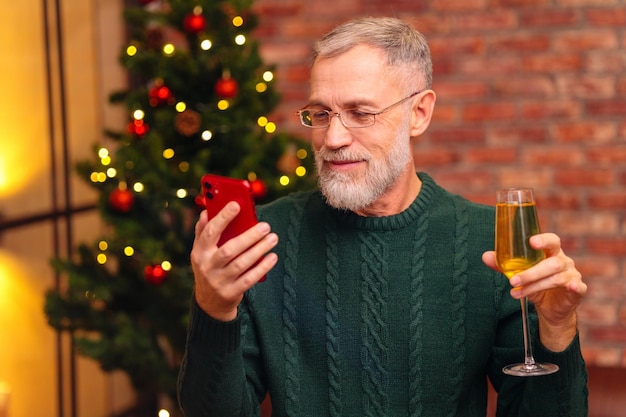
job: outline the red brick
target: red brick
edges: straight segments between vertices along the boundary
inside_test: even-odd
[[[519,127],[515,127],[493,128],[488,131],[488,143],[496,145],[501,145],[505,144],[509,145],[514,144],[535,144],[544,143],[548,137],[545,128],[536,126],[521,126]]]
[[[626,98],[623,97],[612,100],[597,100],[587,103],[586,107],[586,111],[591,115],[598,116],[604,116],[611,115],[623,117],[626,113]]]
[[[478,121],[484,122],[484,121],[507,120],[513,120],[516,115],[516,110],[514,104],[505,102],[503,103],[498,103],[488,104],[484,103],[474,104],[468,104],[464,106],[462,116],[465,121],[477,122]]]
[[[612,192],[602,192],[596,191],[588,197],[587,203],[591,209],[596,210],[623,210],[626,206],[626,190],[622,191]]]
[[[556,141],[566,143],[582,142],[588,144],[599,144],[611,142],[616,134],[615,124],[602,122],[585,122],[569,121],[565,123],[554,124],[551,130],[551,133]]]
[[[587,151],[587,157],[589,161],[602,164],[621,164],[623,167],[626,163],[626,146],[615,146],[611,147],[605,146],[607,147],[596,148],[592,148]]]
[[[621,238],[588,238],[586,243],[591,253],[606,255],[611,255],[626,256],[626,238]]]
[[[517,99],[525,97],[549,97],[554,95],[555,89],[554,84],[549,76],[537,75],[539,76],[528,76],[511,78],[510,76],[501,77],[497,78],[492,81],[492,90],[495,95],[508,97],[508,95]]]
[[[477,128],[464,127],[462,128],[437,128],[431,129],[430,137],[436,144],[470,144],[474,146],[477,146],[485,142],[485,133],[483,128]]]
[[[534,120],[548,118],[577,118],[581,113],[581,106],[576,100],[569,100],[549,101],[545,100],[543,101],[526,102],[522,104],[522,114],[525,119],[530,120]]]
[[[590,336],[595,340],[600,342],[615,343],[619,343],[626,344],[626,327],[611,327],[595,328],[590,330]]]
[[[523,11],[520,17],[520,23],[522,27],[530,26],[531,27],[546,27],[551,28],[566,27],[576,25],[580,22],[579,12],[571,9],[555,9],[543,8],[541,9]]]
[[[430,37],[429,42],[431,53],[434,57],[443,56],[453,56],[459,54],[467,54],[474,55],[478,54],[483,55],[486,49],[485,40],[483,37],[475,36],[453,37],[447,36]]]
[[[530,165],[566,166],[581,165],[585,160],[583,151],[579,149],[567,149],[548,147],[529,147],[524,149],[523,148],[521,160]]]
[[[554,183],[563,186],[607,186],[613,184],[615,181],[615,172],[611,169],[564,169],[559,171],[555,174]]]
[[[449,166],[457,163],[459,159],[459,156],[457,152],[445,148],[427,149],[421,149],[418,145],[414,151],[414,163],[417,169],[421,171],[424,167],[435,166]]]
[[[465,57],[456,64],[459,72],[479,77],[499,75],[505,75],[509,76],[518,72],[521,66],[520,59],[517,55],[506,55],[494,56],[490,55],[485,57]]]
[[[615,302],[611,303],[607,303],[604,299],[602,303],[592,299],[591,298],[592,289],[593,285],[589,284],[589,291],[587,295],[589,302],[586,302],[580,305],[577,310],[579,320],[587,325],[598,326],[609,326],[617,324],[617,306]]]
[[[525,71],[538,72],[554,73],[580,70],[582,68],[583,60],[581,55],[573,53],[563,53],[559,54],[546,54],[529,56],[524,58],[523,63],[523,68]]]
[[[614,73],[619,74],[624,71],[626,71],[626,51],[614,50],[606,51],[608,50],[603,50],[599,51],[591,51],[585,56],[584,67],[585,72],[603,74],[607,74]],[[626,37],[622,44],[626,44]]]
[[[586,76],[574,75],[564,75],[557,77],[556,84],[561,95],[584,98],[590,98],[594,99],[601,98],[610,98],[615,96],[615,78],[610,76],[602,75],[590,75]]]
[[[553,2],[550,0],[493,0],[491,6],[494,7],[543,7],[551,4]]]
[[[587,29],[557,33],[553,35],[553,43],[557,50],[562,51],[566,51],[570,50],[577,51],[584,51],[594,49],[615,49],[618,44],[618,40],[616,34],[613,30],[600,30],[596,28],[592,29]]]
[[[474,169],[467,171],[462,170],[456,171],[447,168],[438,172],[434,176],[435,180],[443,187],[453,192],[458,193],[482,191],[495,193],[495,179],[493,173],[486,171],[481,171]]]
[[[490,52],[497,53],[539,52],[548,50],[552,44],[550,38],[547,34],[531,33],[515,33],[505,36],[492,37],[490,43]]]
[[[433,88],[437,94],[437,100],[440,102],[446,100],[473,99],[477,97],[486,96],[489,90],[487,85],[485,82],[477,81],[441,81],[439,82],[435,81]]]
[[[535,188],[536,190],[545,189],[551,184],[551,176],[549,172],[545,170],[532,169],[528,167],[520,167],[516,168],[506,168],[501,170],[498,176],[499,188],[517,187],[521,186]]]
[[[574,258],[576,267],[582,275],[585,282],[592,280],[597,282],[597,285],[602,285],[601,281],[615,279],[617,278],[620,271],[620,266],[618,261],[613,257],[608,256],[600,257],[596,255],[591,256],[579,255]]]
[[[488,5],[487,0],[466,0],[461,2],[452,0],[430,0],[430,8],[435,11],[442,12],[462,12],[482,10],[486,9],[487,5]]]
[[[558,0],[558,5],[561,6],[579,7],[582,6],[598,7],[607,6],[613,6],[619,4],[621,0]]]
[[[538,191],[536,194],[536,198],[539,204],[546,209],[553,210],[572,210],[579,209],[581,205],[580,197],[578,193],[568,192],[560,189],[558,190]]]
[[[501,164],[512,163],[518,158],[518,150],[514,148],[499,148],[491,147],[489,148],[473,148],[464,153],[465,157],[464,160],[471,164],[489,164],[487,163]]]
[[[571,213],[572,212],[565,213],[561,212],[556,216],[555,224],[557,229],[563,233],[580,236],[585,235],[592,235],[601,236],[612,230],[618,230],[620,222],[620,218],[616,213],[608,212],[601,212],[584,215],[579,212]]]
[[[620,348],[612,347],[602,347],[597,345],[589,346],[589,343],[582,343],[583,345],[582,350],[585,361],[587,365],[604,366],[610,367],[611,366],[619,366],[621,359],[621,352]]]
[[[588,291],[587,296],[593,300],[601,300],[604,305],[613,305],[615,312],[615,321],[617,321],[617,312],[618,310],[616,305],[626,297],[626,283],[622,280],[609,280],[598,282],[591,280],[588,284]],[[605,323],[609,325],[613,323]]]
[[[457,105],[452,104],[448,105],[444,104],[437,104],[434,111],[431,122],[431,125],[437,125],[443,122],[450,122],[457,121],[459,117],[459,110]]]
[[[626,26],[626,8],[622,8],[610,7],[612,8],[600,9],[589,9],[584,12],[585,18],[588,23],[595,26],[600,26],[604,28],[608,26],[613,26],[622,27]]]
[[[457,16],[456,26],[456,30],[461,33],[468,31],[479,31],[504,30],[514,28],[517,24],[517,18],[515,13],[512,10],[500,9],[495,11],[482,13],[468,14]],[[452,1],[449,3],[462,4],[465,2],[457,1]]]

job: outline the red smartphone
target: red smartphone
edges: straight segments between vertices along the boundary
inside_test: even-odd
[[[236,201],[240,207],[240,212],[231,222],[222,233],[217,245],[220,246],[232,238],[237,236],[258,223],[253,195],[250,184],[247,180],[233,178],[211,174],[205,174],[201,180],[201,186],[204,203],[209,219],[217,215],[229,201]],[[259,281],[260,282],[265,281],[265,276]],[[260,259],[252,266],[256,266],[261,259]]]

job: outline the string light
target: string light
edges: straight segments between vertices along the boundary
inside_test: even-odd
[[[236,27],[240,27],[242,26],[244,21],[242,17],[240,16],[235,16],[232,21],[233,25]]]
[[[114,168],[108,168],[106,172],[106,176],[110,178],[115,178],[117,174],[117,170]]]
[[[230,106],[230,104],[228,100],[223,99],[218,101],[217,106],[219,110],[227,110]]]
[[[123,251],[126,256],[129,257],[133,256],[135,251],[134,252],[134,248],[131,246],[126,246]]]
[[[306,174],[306,168],[302,166],[298,166],[295,171],[296,175],[300,177],[304,177]]]
[[[235,36],[235,43],[240,46],[244,45],[246,41],[246,37],[242,34]]]
[[[169,148],[167,149],[165,149],[162,154],[165,160],[166,159],[170,159],[174,157],[175,153],[175,152],[173,149]]]
[[[134,45],[129,45],[126,50],[126,54],[131,57],[135,56],[137,54],[138,50],[136,46]]]
[[[279,183],[283,186],[287,186],[290,182],[290,180],[288,176],[284,175],[279,178]]]
[[[263,116],[261,116],[257,119],[257,123],[260,127],[264,127],[267,125],[268,121],[267,117]]]
[[[170,415],[169,411],[165,409],[162,409],[158,411],[158,417],[170,417]]]
[[[176,102],[175,108],[177,112],[181,112],[181,113],[185,111],[187,107],[186,103],[184,102],[178,102],[177,104]]]
[[[262,93],[266,91],[267,91],[268,87],[266,83],[262,82],[260,82],[256,84],[255,88],[258,93]]]
[[[168,261],[163,261],[161,264],[162,269],[165,271],[170,271],[172,268],[172,264]]]
[[[212,139],[213,135],[211,131],[210,130],[206,130],[202,132],[201,137],[203,141],[208,141]]]
[[[97,255],[96,259],[98,263],[102,265],[106,263],[107,262],[107,258],[106,254],[102,253],[101,253]]]
[[[169,43],[168,43],[163,46],[163,51],[164,55],[169,56],[173,55],[175,51],[175,47],[173,44]]]
[[[204,39],[200,44],[201,49],[205,51],[207,51],[212,48],[212,42],[208,39]]]
[[[144,185],[142,183],[138,182],[136,182],[133,186],[133,190],[138,193],[144,191]]]
[[[265,128],[266,132],[270,133],[274,133],[275,132],[277,128],[275,123],[273,122],[268,122],[265,126]]]
[[[182,199],[187,197],[188,195],[188,191],[184,189],[178,189],[176,192],[177,197]]]
[[[274,74],[270,71],[269,70],[264,72],[262,77],[264,81],[269,82],[270,82],[273,80],[274,76]]]
[[[305,149],[301,148],[297,150],[296,155],[299,159],[303,160],[307,158],[308,154],[308,151]]]

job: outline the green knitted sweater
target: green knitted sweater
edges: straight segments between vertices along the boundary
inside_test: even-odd
[[[551,416],[574,417],[587,415],[586,373],[577,338],[565,352],[554,353],[544,349],[534,335],[535,358],[559,364],[560,372],[549,376],[526,378],[503,376],[502,366],[523,360],[523,348],[520,303],[509,296],[509,284],[504,276],[489,269],[481,261],[482,252],[493,249],[494,208],[474,204],[437,186],[429,176],[419,173],[423,185],[418,197],[406,211],[390,217],[363,217],[328,207],[318,191],[296,194],[259,208],[259,217],[270,223],[281,239],[276,251],[280,261],[264,281],[247,292],[236,320],[225,323],[211,319],[193,302],[186,350],[179,381],[179,401],[187,417],[259,416],[259,404],[269,391],[274,416],[389,417],[486,416],[487,375],[499,392],[498,411],[499,416]]]

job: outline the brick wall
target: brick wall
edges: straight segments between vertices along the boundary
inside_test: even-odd
[[[543,229],[560,234],[566,252],[575,259],[589,286],[588,295],[578,312],[587,363],[626,367],[626,0],[350,0],[307,2],[299,0],[256,0],[255,7],[261,18],[257,33],[266,62],[276,64],[277,86],[284,99],[274,117],[280,128],[306,137],[307,132],[300,128],[293,114],[306,101],[310,46],[313,40],[337,24],[351,17],[392,15],[409,21],[425,34],[431,46],[434,65],[434,89],[438,95],[434,118],[428,132],[414,145],[417,169],[429,172],[442,185],[475,201],[493,203],[495,188],[517,185],[533,186],[537,191]]]

